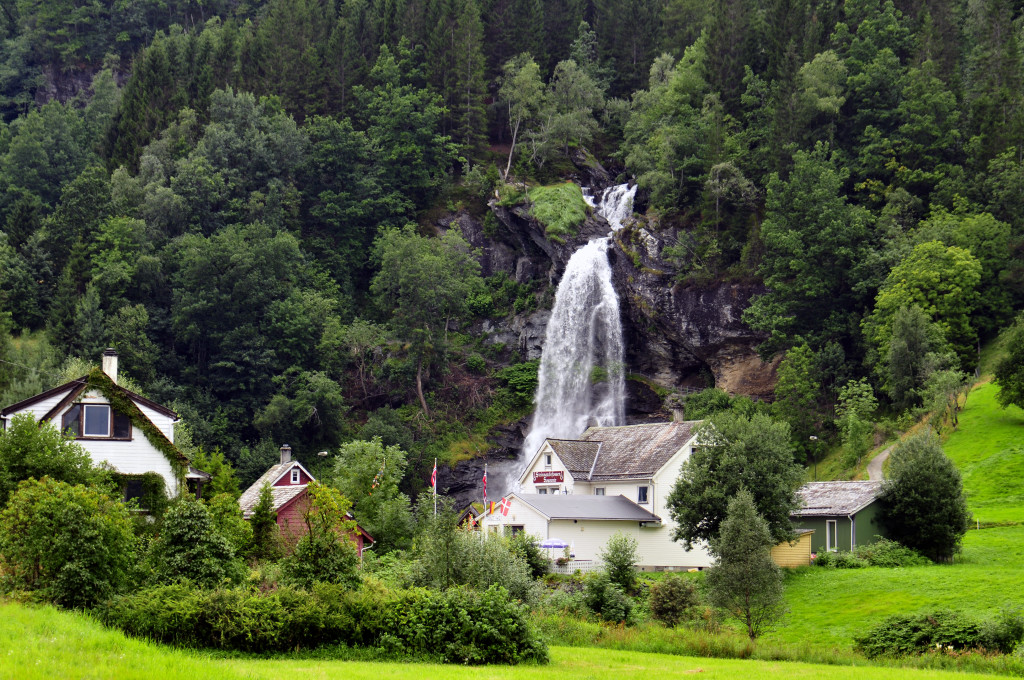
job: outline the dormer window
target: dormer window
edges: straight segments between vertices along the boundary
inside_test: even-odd
[[[62,431],[69,434],[77,439],[116,439],[127,440],[131,439],[132,431],[131,421],[127,416],[114,412],[109,404],[75,404],[63,415],[61,427]]]
[[[293,468],[291,471],[291,484],[300,484],[300,472],[298,468]]]

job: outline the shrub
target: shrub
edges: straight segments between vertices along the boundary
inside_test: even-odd
[[[251,534],[249,553],[251,557],[259,560],[266,559],[277,559],[282,552],[279,528],[273,508],[273,500],[270,485],[265,483],[261,489],[259,498],[250,518]]]
[[[539,579],[549,572],[549,561],[542,552],[535,537],[522,532],[508,538],[508,550],[525,563],[532,578]]]
[[[293,553],[282,561],[284,576],[288,582],[301,587],[311,587],[317,583],[337,584],[352,588],[357,587],[360,581],[358,571],[359,560],[357,550],[350,540],[342,539],[332,534],[309,534],[300,539]]]
[[[21,481],[31,478],[41,479],[45,476],[71,484],[84,484],[96,481],[98,470],[94,468],[88,453],[77,442],[66,438],[49,422],[38,423],[30,413],[16,414],[11,420],[6,430],[0,431],[0,507],[4,506]]]
[[[670,627],[674,627],[689,618],[700,602],[696,586],[691,580],[677,575],[667,575],[662,581],[650,585],[649,605],[652,616]]]
[[[0,572],[9,588],[38,590],[48,599],[67,607],[86,607],[127,587],[135,556],[135,539],[130,515],[125,505],[93,488],[66,483],[45,477],[41,480],[29,480],[21,483],[0,517]]]
[[[166,513],[160,533],[150,546],[149,562],[153,577],[157,583],[167,583],[183,580],[188,580],[203,586],[220,585],[224,580],[235,583],[242,579],[243,568],[228,540],[217,530],[210,512],[202,503],[187,495],[183,495],[174,502]]]
[[[870,658],[881,656],[899,656],[922,653],[938,646],[942,648],[967,649],[984,647],[984,640],[981,623],[959,612],[947,610],[921,614],[890,616],[862,636],[855,638],[857,648]]]
[[[621,587],[623,591],[629,592],[634,589],[636,582],[637,539],[617,531],[608,541],[605,547],[600,553],[600,557],[604,564],[610,581]]]
[[[824,552],[818,553],[814,563],[815,565],[823,568],[840,569],[846,569],[863,568],[869,566],[868,561],[851,552],[836,551],[834,552]]]
[[[870,544],[856,547],[855,552],[856,557],[866,561],[871,566],[894,568],[901,567],[921,566],[929,563],[928,559],[913,549],[906,547],[895,541],[880,537],[876,537],[876,541]]]
[[[633,603],[618,584],[611,581],[607,572],[602,571],[591,574],[586,581],[584,587],[584,601],[589,609],[606,621],[619,622],[628,621],[632,611]]]
[[[1024,618],[1019,608],[1004,607],[995,618],[985,621],[982,625],[982,636],[985,648],[999,651],[1005,654],[1011,654],[1024,637]]]
[[[528,196],[531,203],[530,214],[542,224],[549,239],[563,243],[566,237],[575,235],[578,227],[583,224],[587,217],[589,208],[584,199],[580,187],[571,181],[560,184],[529,189]]]
[[[416,656],[452,663],[490,663],[513,664],[525,661],[547,661],[547,649],[530,624],[524,609],[512,601],[502,587],[493,586],[481,593],[460,587],[441,593],[421,589],[390,591],[347,591],[338,586],[318,586],[310,591],[283,588],[263,594],[241,589],[196,590],[182,583],[148,589],[110,600],[96,612],[105,624],[120,628],[129,634],[181,646],[252,652],[272,652],[339,644],[380,649],[397,656]]]

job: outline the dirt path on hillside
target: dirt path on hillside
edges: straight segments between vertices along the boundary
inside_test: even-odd
[[[868,463],[867,467],[868,477],[870,481],[883,481],[883,464],[888,458],[895,445],[895,443],[884,450]]]

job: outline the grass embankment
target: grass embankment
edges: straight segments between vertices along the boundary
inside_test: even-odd
[[[1002,409],[995,398],[999,388],[989,381],[978,385],[970,392],[965,407],[959,416],[959,426],[944,443],[945,452],[961,471],[969,506],[976,520],[983,524],[1024,522],[1024,411],[1015,406]]]
[[[21,680],[51,680],[55,678],[130,680],[155,677],[164,680],[246,679],[255,680],[301,677],[311,679],[341,678],[377,680],[437,678],[475,680],[565,680],[620,677],[673,678],[697,673],[706,678],[824,679],[942,679],[955,677],[942,671],[832,666],[796,663],[718,659],[700,659],[625,651],[570,648],[552,648],[552,663],[546,666],[488,667],[479,668],[412,663],[338,661],[318,659],[225,659],[188,651],[179,651],[124,637],[120,632],[108,630],[82,614],[61,612],[49,607],[27,607],[15,604],[0,605],[0,678],[17,678]],[[957,673],[956,678],[982,678],[987,676]]]
[[[577,228],[587,219],[589,207],[584,200],[581,188],[572,181],[559,184],[532,188],[527,192],[531,204],[530,214],[545,226],[545,232],[548,238],[554,241],[563,242],[567,236],[575,236]]]

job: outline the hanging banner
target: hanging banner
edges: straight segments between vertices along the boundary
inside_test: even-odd
[[[533,473],[533,484],[562,483],[564,480],[564,471],[537,471]]]

